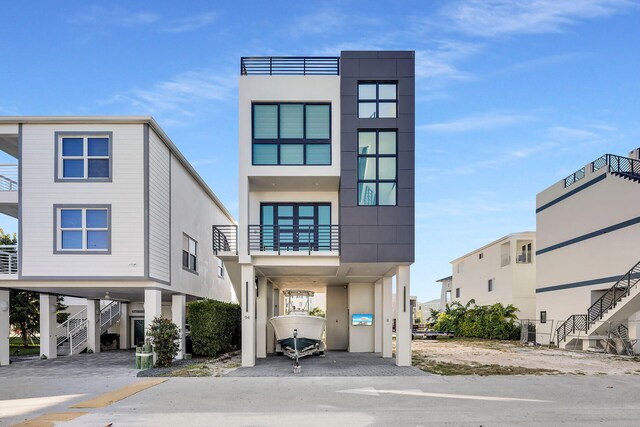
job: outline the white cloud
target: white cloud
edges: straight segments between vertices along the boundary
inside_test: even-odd
[[[446,21],[444,25],[457,31],[474,36],[489,37],[512,34],[534,34],[558,32],[581,20],[610,16],[636,4],[628,0],[469,0],[456,2],[445,7],[441,12]]]
[[[187,32],[199,29],[209,25],[216,21],[218,17],[218,14],[214,12],[210,12],[202,14],[178,19],[168,22],[163,30],[164,32],[173,33],[180,33]]]
[[[427,124],[418,126],[418,130],[423,130],[431,132],[454,133],[458,133],[476,131],[491,130],[519,124],[534,119],[530,116],[521,114],[512,114],[491,112],[483,114],[469,116],[446,122]]]
[[[129,91],[118,93],[109,100],[110,103],[120,103],[139,114],[165,115],[170,113],[174,122],[179,123],[177,119],[191,116],[206,109],[201,104],[225,100],[232,96],[236,88],[234,75],[221,75],[219,70],[212,71],[191,71],[183,73],[164,81],[156,83],[150,89],[133,89]],[[164,119],[165,124],[168,119]]]

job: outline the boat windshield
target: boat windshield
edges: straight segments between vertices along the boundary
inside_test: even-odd
[[[310,291],[298,290],[286,290],[284,292],[286,300],[286,315],[309,315],[311,298],[314,296],[314,292]]]

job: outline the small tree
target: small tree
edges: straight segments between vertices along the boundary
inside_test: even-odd
[[[160,317],[156,317],[149,327],[147,335],[150,339],[150,342],[157,356],[156,367],[170,367],[174,358],[177,354],[179,349],[180,331],[176,324],[167,319]]]

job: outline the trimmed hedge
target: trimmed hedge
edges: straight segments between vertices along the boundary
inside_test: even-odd
[[[194,354],[202,356],[213,357],[240,348],[241,319],[241,308],[238,304],[234,304],[213,300],[206,299],[189,303],[187,309],[187,314]]]

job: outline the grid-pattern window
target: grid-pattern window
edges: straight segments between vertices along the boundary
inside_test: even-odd
[[[219,277],[222,278],[224,277],[224,261],[218,258],[217,261],[217,272]]]
[[[397,132],[385,130],[363,130],[358,133],[358,205],[388,205],[395,206],[397,201]]]
[[[488,292],[493,292],[495,288],[495,279],[489,279],[488,282]]]
[[[253,165],[331,165],[331,113],[330,104],[278,103],[280,104],[253,104],[253,118],[252,153]]]
[[[55,212],[56,220],[56,253],[75,252],[79,252],[86,253],[90,252],[105,253],[110,250],[110,209],[107,207],[77,207],[57,207]]]
[[[189,271],[193,272],[197,272],[197,241],[193,239],[189,236],[183,233],[183,252],[182,262],[183,268]]]
[[[397,118],[397,82],[360,82],[358,85],[358,118]]]
[[[81,135],[71,135],[59,134],[57,142],[57,174],[56,179],[64,181],[80,181],[84,180],[97,181],[107,181],[111,179],[111,138],[110,134],[85,136]]]

